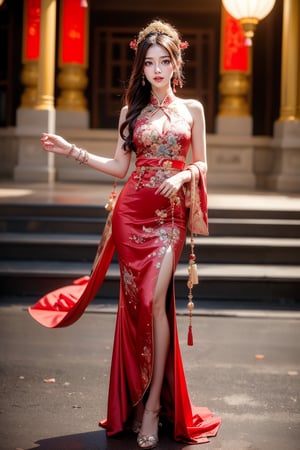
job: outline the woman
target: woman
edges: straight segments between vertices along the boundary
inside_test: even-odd
[[[185,202],[186,188],[191,180],[191,169],[185,166],[188,150],[191,145],[193,165],[206,172],[205,122],[202,105],[198,101],[178,99],[173,91],[177,85],[182,86],[182,49],[188,45],[181,41],[177,32],[170,24],[155,20],[138,34],[138,40],[134,40],[129,44],[136,52],[132,73],[126,95],[126,104],[121,110],[119,122],[119,137],[114,158],[97,156],[79,148],[56,135],[44,134],[41,139],[44,150],[75,158],[81,163],[117,178],[125,178],[133,153],[136,158],[136,166],[121,192],[115,206],[112,221],[112,235],[120,263],[120,295],[112,360],[107,420],[101,423],[109,436],[115,435],[130,426],[137,435],[138,447],[149,449],[158,446],[159,417],[173,424],[175,440],[191,443],[208,442],[207,437],[216,435],[221,420],[213,416],[207,408],[196,408],[191,405],[187,391],[179,347],[176,324],[174,285],[174,274],[185,240],[187,213]]]

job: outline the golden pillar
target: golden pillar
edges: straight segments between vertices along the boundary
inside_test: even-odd
[[[273,144],[274,150],[274,162],[273,171],[270,177],[270,186],[280,191],[300,192],[300,93],[300,5],[298,0],[284,0],[283,5],[282,57],[281,76],[281,94],[280,117],[275,123]]]
[[[86,72],[88,60],[88,51],[87,47],[88,43],[88,17],[89,11],[88,7],[82,7],[80,0],[62,0],[60,3],[60,20],[59,43],[59,59],[58,64],[60,71],[57,80],[57,84],[60,89],[60,94],[57,101],[57,109],[61,111],[87,112],[87,103],[85,95],[85,90],[88,83]]]
[[[37,101],[35,109],[42,110],[54,110],[54,90],[55,68],[55,53],[56,31],[56,0],[41,0],[41,39],[40,37],[41,49],[39,63],[38,93],[37,97]]]
[[[244,33],[241,24],[235,19],[222,7],[221,16],[220,69],[219,96],[220,94],[219,108],[217,122],[218,133],[233,134],[252,134],[252,121],[250,112],[251,86],[251,49],[245,45]]]
[[[221,79],[219,85],[220,100],[219,107],[219,116],[236,117],[249,116],[250,114],[249,91],[250,93],[250,80],[248,75],[242,72],[236,71],[221,74]]]
[[[40,136],[42,132],[46,132],[55,133],[55,127],[54,88],[55,68],[55,41],[56,19],[56,0],[27,0],[27,4],[35,5],[39,4],[40,12],[40,30],[36,45],[36,51],[38,48],[37,81],[37,89],[35,99],[35,103],[33,104],[33,97],[31,103],[18,109],[17,114],[17,124],[16,131],[18,135],[18,162],[14,170],[14,180],[21,181],[39,182],[48,181],[49,185],[53,184],[55,177],[55,173],[54,154],[41,151]]]
[[[281,96],[280,119],[282,121],[291,121],[300,119],[300,5],[299,0],[284,0],[283,9],[283,26],[282,49],[281,83]]]
[[[21,73],[21,81],[24,87],[21,99],[20,108],[34,108],[37,100],[38,70],[39,51],[40,33],[40,0],[24,0],[23,25],[23,38],[22,61],[23,65]]]

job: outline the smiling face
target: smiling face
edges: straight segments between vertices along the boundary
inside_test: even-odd
[[[163,47],[159,45],[153,45],[148,48],[145,58],[144,65],[144,74],[147,79],[151,85],[153,90],[157,92],[167,91],[170,87],[170,83],[173,75],[174,69],[171,58],[167,50]]]

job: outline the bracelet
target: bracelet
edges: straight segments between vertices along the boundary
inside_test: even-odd
[[[75,148],[75,144],[71,144],[71,145],[70,149],[66,155],[66,158],[69,158],[70,157],[72,153]]]
[[[78,150],[79,150],[77,157],[76,156],[75,160],[80,162],[81,160],[81,156],[83,151],[80,147]]]
[[[87,151],[80,148],[79,147],[79,152],[76,158],[75,158],[79,163],[80,165],[84,164],[85,165],[88,163],[89,159],[89,153]]]
[[[89,153],[85,150],[84,149],[84,154],[82,160],[81,159],[80,164],[82,164],[87,165],[89,160]]]
[[[78,148],[78,153],[76,157],[75,156],[75,160],[79,162],[79,164],[87,164],[89,159],[89,154],[87,151],[80,148]],[[66,158],[68,158],[72,155],[73,149],[74,151],[76,147],[75,144],[71,144],[71,148],[70,149],[66,155]]]

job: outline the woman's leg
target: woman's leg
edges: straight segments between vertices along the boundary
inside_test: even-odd
[[[149,391],[149,395],[145,406],[146,414],[144,414],[141,430],[141,435],[149,435],[157,433],[158,419],[158,414],[149,413],[149,411],[158,411],[160,407],[160,398],[165,369],[166,361],[170,343],[170,331],[166,311],[166,298],[168,289],[172,275],[173,267],[173,256],[171,247],[169,247],[163,260],[158,278],[153,300],[153,317],[154,351],[154,361],[152,379]]]

